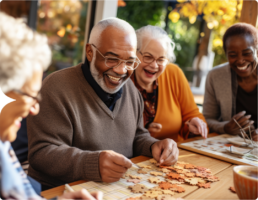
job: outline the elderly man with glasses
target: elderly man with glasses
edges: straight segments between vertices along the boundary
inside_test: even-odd
[[[43,81],[41,111],[38,116],[28,119],[29,152],[29,159],[30,165],[29,174],[43,184],[43,189],[82,179],[96,181],[113,182],[118,181],[132,164],[129,158],[142,155],[156,158],[162,165],[170,165],[175,163],[178,157],[178,151],[176,143],[171,138],[160,141],[150,136],[148,130],[143,127],[143,103],[141,95],[137,90],[129,78],[140,62],[136,55],[137,42],[135,32],[131,25],[121,19],[110,18],[101,21],[94,27],[90,35],[89,42],[86,46],[86,61],[82,64],[53,73]]]

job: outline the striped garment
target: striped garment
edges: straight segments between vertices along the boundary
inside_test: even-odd
[[[1,198],[6,199],[17,199],[42,200],[42,197],[38,196],[32,187],[28,179],[27,180],[27,175],[23,170],[9,142],[4,142],[0,141],[0,192]]]

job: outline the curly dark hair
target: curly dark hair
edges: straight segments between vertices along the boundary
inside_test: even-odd
[[[223,37],[223,48],[226,53],[226,43],[227,39],[233,36],[247,36],[251,38],[254,46],[257,50],[258,48],[258,33],[257,29],[253,26],[249,24],[245,23],[237,23],[228,28]]]

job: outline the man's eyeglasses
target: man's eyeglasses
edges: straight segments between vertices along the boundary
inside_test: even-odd
[[[165,66],[168,62],[169,61],[165,58],[161,58],[155,59],[153,56],[149,55],[142,55],[144,54],[140,51],[139,51],[140,53],[143,57],[143,62],[150,64],[151,63],[156,60],[156,63],[159,65]]]
[[[101,52],[97,49],[95,45],[91,44],[105,60],[105,65],[110,68],[114,68],[118,66],[123,62],[125,63],[125,68],[128,70],[135,70],[139,65],[141,63],[139,59],[137,58],[139,60],[123,60],[118,58],[106,56],[103,56]]]
[[[19,90],[14,90],[15,93],[29,97],[36,101],[38,103],[42,101],[42,98],[41,93],[38,93],[37,96],[32,96]]]

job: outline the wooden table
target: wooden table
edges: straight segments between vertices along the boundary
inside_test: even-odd
[[[212,173],[219,177],[220,181],[211,184],[211,188],[209,189],[198,188],[198,186],[183,185],[187,192],[182,193],[178,193],[172,197],[178,198],[179,197],[186,199],[238,199],[237,195],[229,190],[229,187],[234,186],[233,181],[233,172],[232,170],[234,166],[230,163],[206,156],[196,153],[180,149],[179,148],[179,161],[184,161],[198,166],[202,166],[211,169]],[[64,190],[64,186],[60,186],[49,190],[47,190],[41,193],[42,196],[48,199],[62,194]],[[141,156],[131,159],[132,163],[138,163],[150,159],[149,157]],[[69,185],[73,186],[85,182],[84,180],[80,180],[69,184]],[[197,140],[199,138],[194,138],[187,141]],[[218,134],[211,134],[208,136],[214,136]]]

